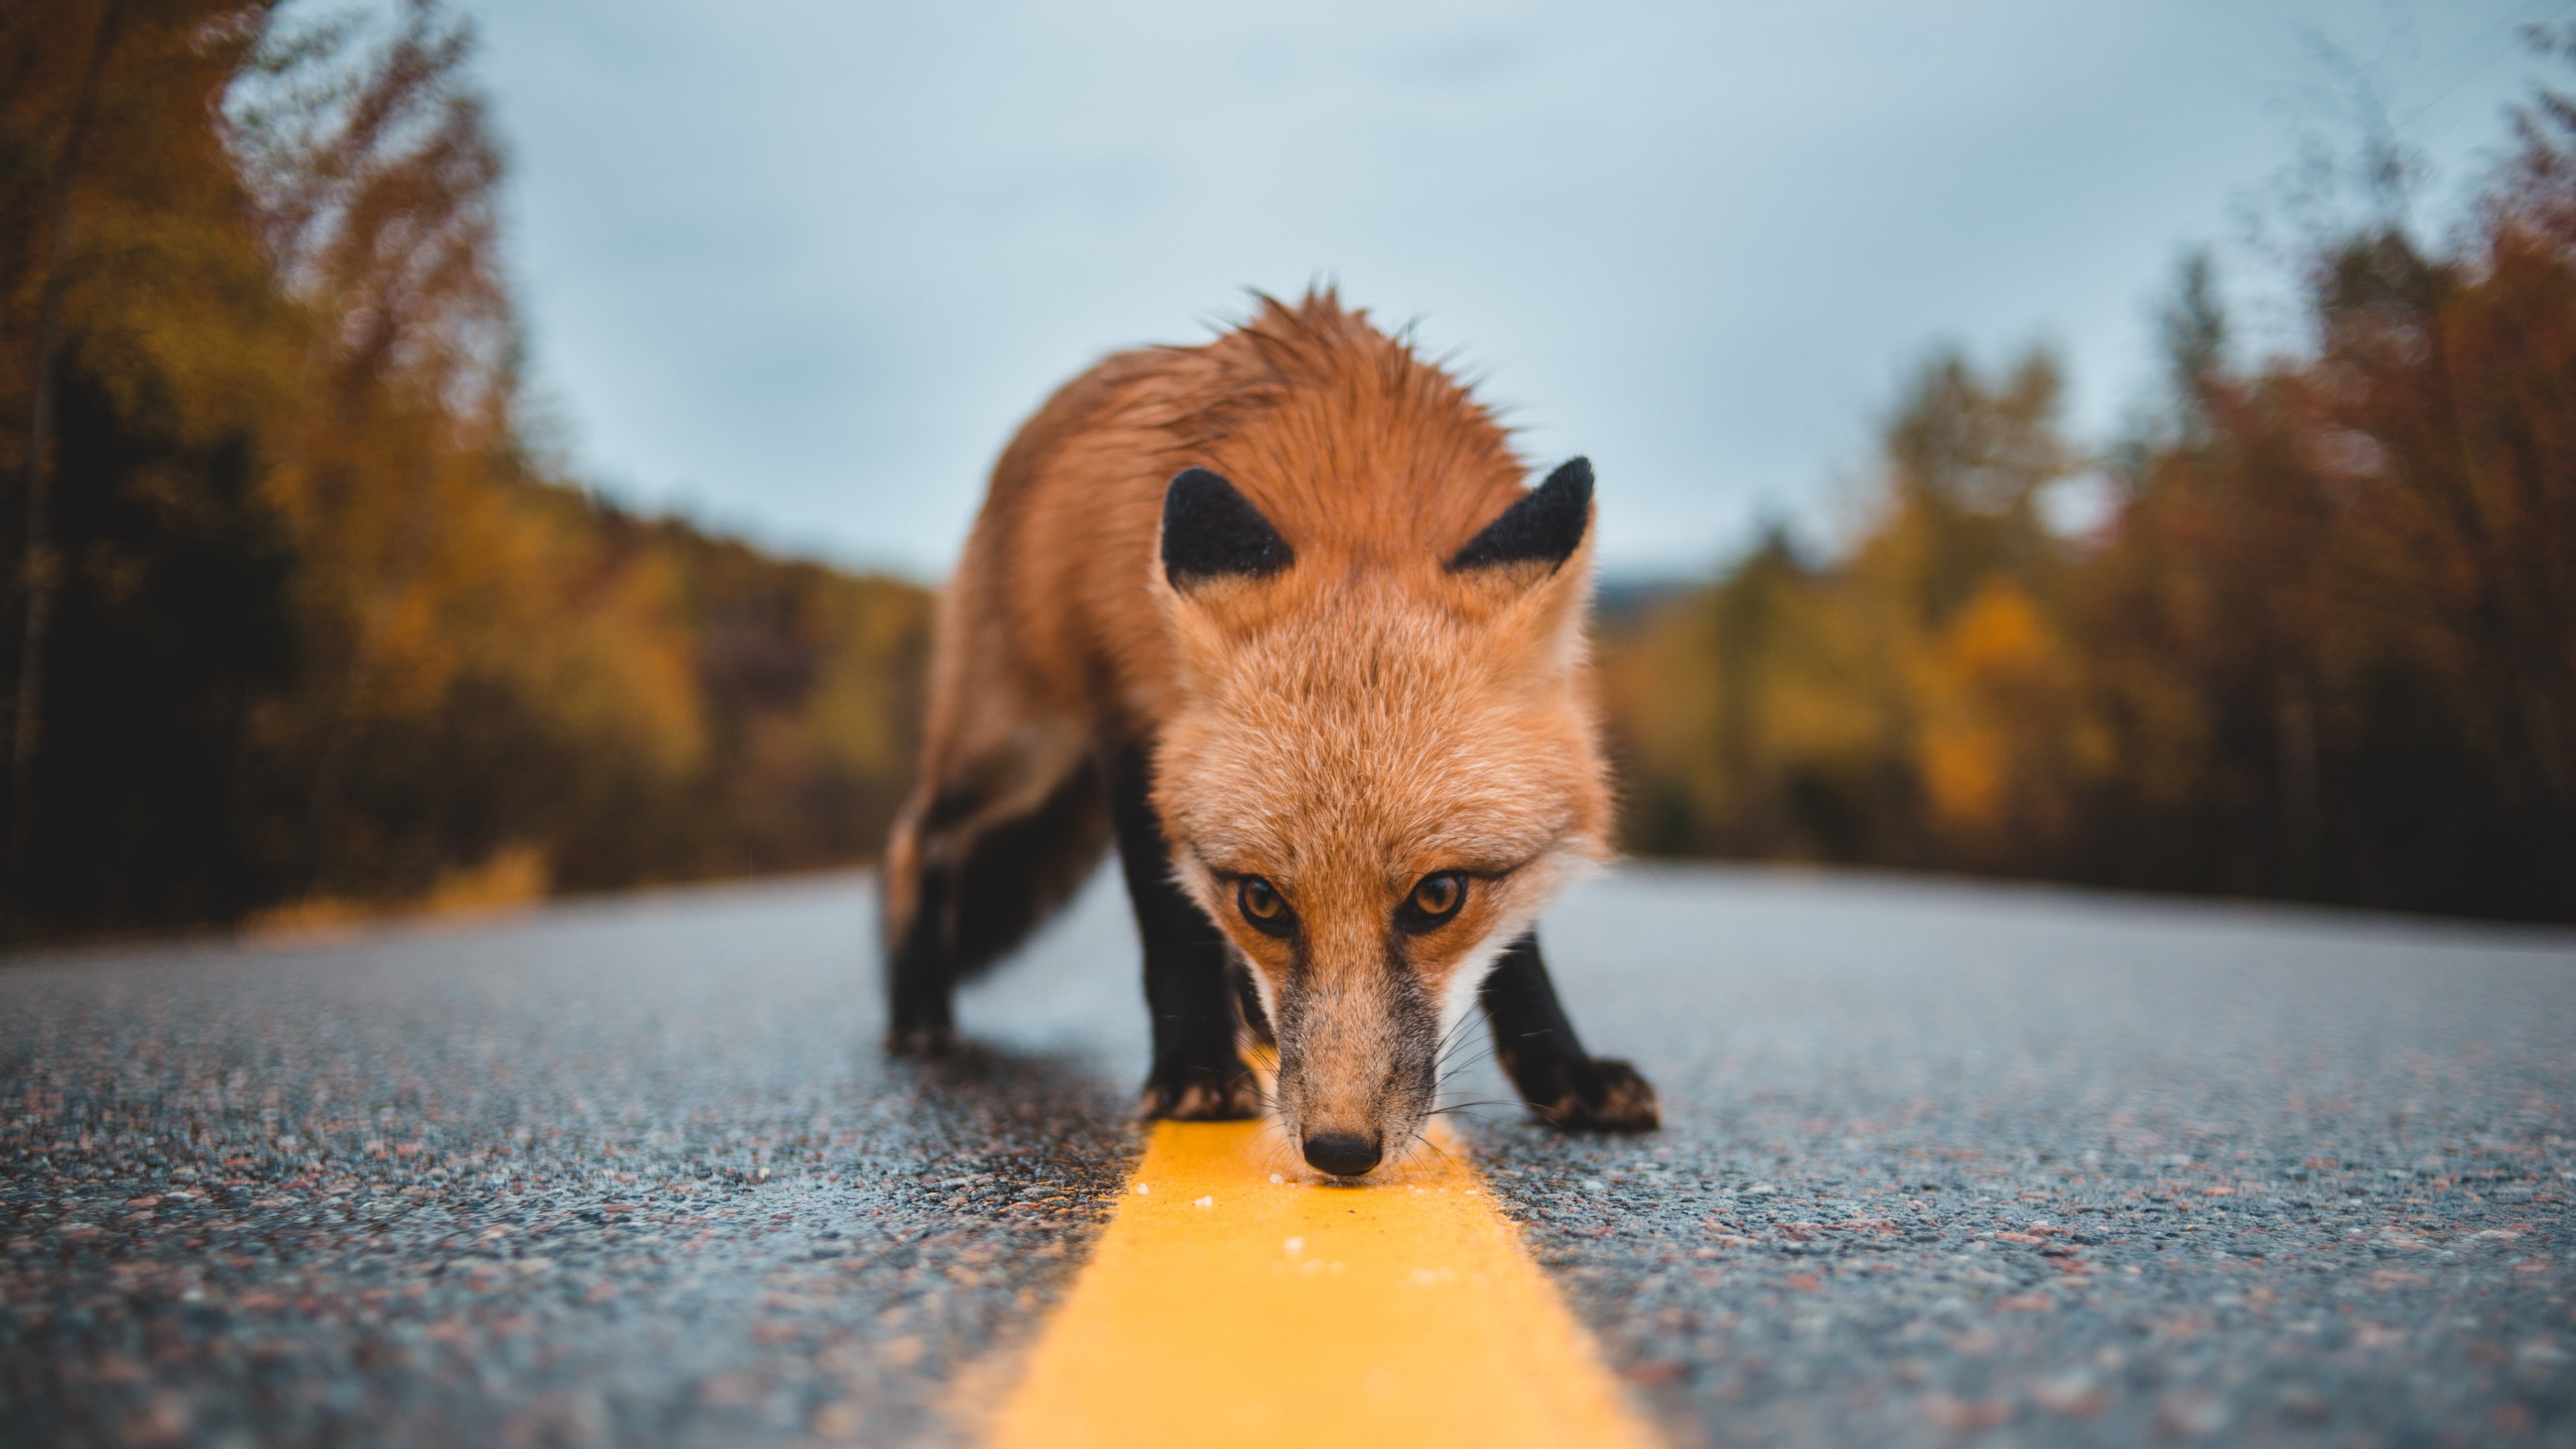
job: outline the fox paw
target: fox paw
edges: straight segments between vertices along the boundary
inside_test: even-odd
[[[1238,1061],[1220,1069],[1198,1066],[1157,1066],[1146,1084],[1140,1106],[1141,1115],[1148,1120],[1213,1121],[1249,1119],[1260,1115],[1264,1106],[1257,1081]]]
[[[956,1048],[957,1041],[953,1028],[945,1025],[897,1027],[888,1032],[884,1047],[890,1056],[931,1059],[947,1056]]]
[[[1528,1103],[1534,1115],[1560,1129],[1617,1132],[1655,1131],[1660,1125],[1659,1103],[1654,1088],[1626,1061],[1603,1058],[1579,1058],[1562,1062],[1555,1071],[1554,1094],[1543,1100],[1534,1098]]]

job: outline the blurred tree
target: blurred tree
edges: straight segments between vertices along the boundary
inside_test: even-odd
[[[482,485],[486,451],[506,447],[510,311],[497,254],[497,191],[503,164],[464,71],[472,33],[426,0],[406,0],[393,38],[375,55],[353,64],[349,18],[271,30],[227,108],[231,142],[249,184],[253,212],[285,292],[314,315],[300,369],[303,407],[280,479],[283,500],[306,533],[330,539],[307,574],[314,642],[335,658],[315,675],[329,694],[298,713],[321,737],[298,742],[314,759],[307,838],[321,877],[352,863],[343,800],[352,760],[378,716],[423,708],[443,695],[455,658],[424,625],[437,607],[434,550],[464,541],[450,524]]]
[[[1928,363],[1885,430],[1882,510],[1843,560],[1808,567],[1771,536],[1719,583],[1604,650],[1615,731],[1636,778],[1630,833],[1644,847],[1899,864],[2499,915],[2576,919],[2576,117],[2576,99],[2550,92],[2519,118],[2520,153],[2487,193],[2478,232],[2448,254],[2426,252],[2382,208],[2317,254],[2311,291],[2314,348],[2248,375],[2231,369],[2215,273],[2206,255],[2185,258],[2164,326],[2171,391],[2160,414],[2105,461],[2119,504],[2097,537],[2058,539],[2042,523],[2041,493],[2085,464],[2056,431],[2056,374],[2037,356],[1992,383],[1949,354]]]
[[[380,903],[445,902],[860,860],[879,841],[908,773],[927,597],[915,587],[788,561],[609,508],[552,476],[520,441],[515,327],[497,247],[501,157],[468,74],[471,30],[427,0],[408,0],[387,21],[282,19],[267,5],[98,0],[76,26],[13,7],[0,47],[0,318],[0,453],[28,504],[14,608],[12,828],[21,843],[0,926],[17,933],[230,921],[261,910],[332,914]]]
[[[0,111],[7,346],[0,349],[0,393],[11,400],[0,437],[19,488],[11,747],[9,887],[16,901],[41,896],[76,914],[148,899],[210,903],[241,884],[217,849],[231,805],[228,748],[259,685],[283,669],[274,595],[284,545],[257,485],[257,416],[279,393],[267,325],[277,312],[256,246],[239,215],[240,193],[207,113],[248,43],[241,7],[104,0],[63,12],[13,9],[4,25],[9,98]],[[96,869],[70,868],[71,851],[86,852]]]
[[[27,361],[31,402],[24,466],[23,580],[24,624],[12,735],[8,865],[13,872],[23,867],[32,815],[32,763],[38,745],[45,654],[59,573],[50,519],[60,349],[78,209],[103,81],[114,52],[124,11],[118,0],[99,0],[93,24],[63,29],[83,33],[87,43],[66,100],[61,145],[51,164],[50,193],[36,219],[42,238],[32,250],[37,296],[33,351]]]
[[[2078,462],[2055,427],[2061,383],[2051,360],[2034,353],[1992,384],[1955,352],[1938,353],[1921,367],[1885,430],[1880,512],[1849,557],[1828,570],[1806,566],[1777,529],[1716,588],[1667,612],[1640,647],[1650,666],[1606,671],[1648,841],[1663,848],[1923,865],[1992,855],[2006,834],[2066,828],[2061,738],[2074,738],[2074,664],[2053,612],[2062,589],[2060,547],[2041,523],[2039,495]]]

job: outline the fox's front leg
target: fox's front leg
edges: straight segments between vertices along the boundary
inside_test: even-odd
[[[1232,1120],[1258,1116],[1263,1106],[1259,1084],[1237,1050],[1239,1015],[1231,955],[1224,936],[1173,880],[1168,846],[1149,800],[1149,766],[1142,747],[1131,746],[1115,755],[1109,768],[1113,816],[1122,866],[1143,947],[1146,996],[1151,1017],[1154,1056],[1140,1105],[1144,1117],[1183,1120]]]
[[[1483,983],[1480,996],[1503,1068],[1535,1115],[1560,1128],[1614,1131],[1649,1131],[1659,1127],[1659,1107],[1654,1089],[1628,1062],[1586,1055],[1548,977],[1533,932],[1509,946]]]

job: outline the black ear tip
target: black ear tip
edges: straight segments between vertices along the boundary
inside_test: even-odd
[[[1203,467],[1189,467],[1175,474],[1167,484],[1164,508],[1167,519],[1175,509],[1190,511],[1205,508],[1221,495],[1241,496],[1223,476]]]
[[[1568,460],[1552,471],[1542,486],[1542,490],[1562,487],[1580,502],[1589,503],[1593,492],[1594,482],[1593,468],[1587,457],[1579,455]]]
[[[1451,557],[1447,565],[1451,572],[1528,562],[1545,562],[1552,573],[1579,547],[1589,525],[1594,478],[1588,459],[1578,456],[1556,467],[1541,486],[1522,496]]]
[[[1163,506],[1161,553],[1166,576],[1176,587],[1224,575],[1264,576],[1288,567],[1294,560],[1293,550],[1259,510],[1226,478],[1206,468],[1188,467],[1168,482]]]

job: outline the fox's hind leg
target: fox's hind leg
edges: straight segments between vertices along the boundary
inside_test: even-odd
[[[1262,1106],[1258,1084],[1238,1053],[1237,1033],[1241,1020],[1234,969],[1224,935],[1172,879],[1169,846],[1150,802],[1150,765],[1143,747],[1129,745],[1112,756],[1107,770],[1112,817],[1121,861],[1143,947],[1145,984],[1154,1044],[1153,1063],[1142,1098],[1144,1116],[1182,1120],[1230,1120],[1257,1116]]]
[[[954,1042],[952,999],[956,985],[1005,954],[1075,891],[1097,860],[1107,834],[1099,769],[1077,736],[1050,740],[1044,731],[1031,731],[1012,742],[1018,748],[986,750],[943,779],[926,780],[894,829],[881,879],[889,1014],[887,1047],[896,1054],[938,1054]]]
[[[1589,1056],[1584,1050],[1549,978],[1533,932],[1524,934],[1503,953],[1482,985],[1480,996],[1502,1066],[1535,1115],[1560,1128],[1617,1131],[1649,1131],[1659,1126],[1659,1106],[1653,1087],[1626,1061]]]

